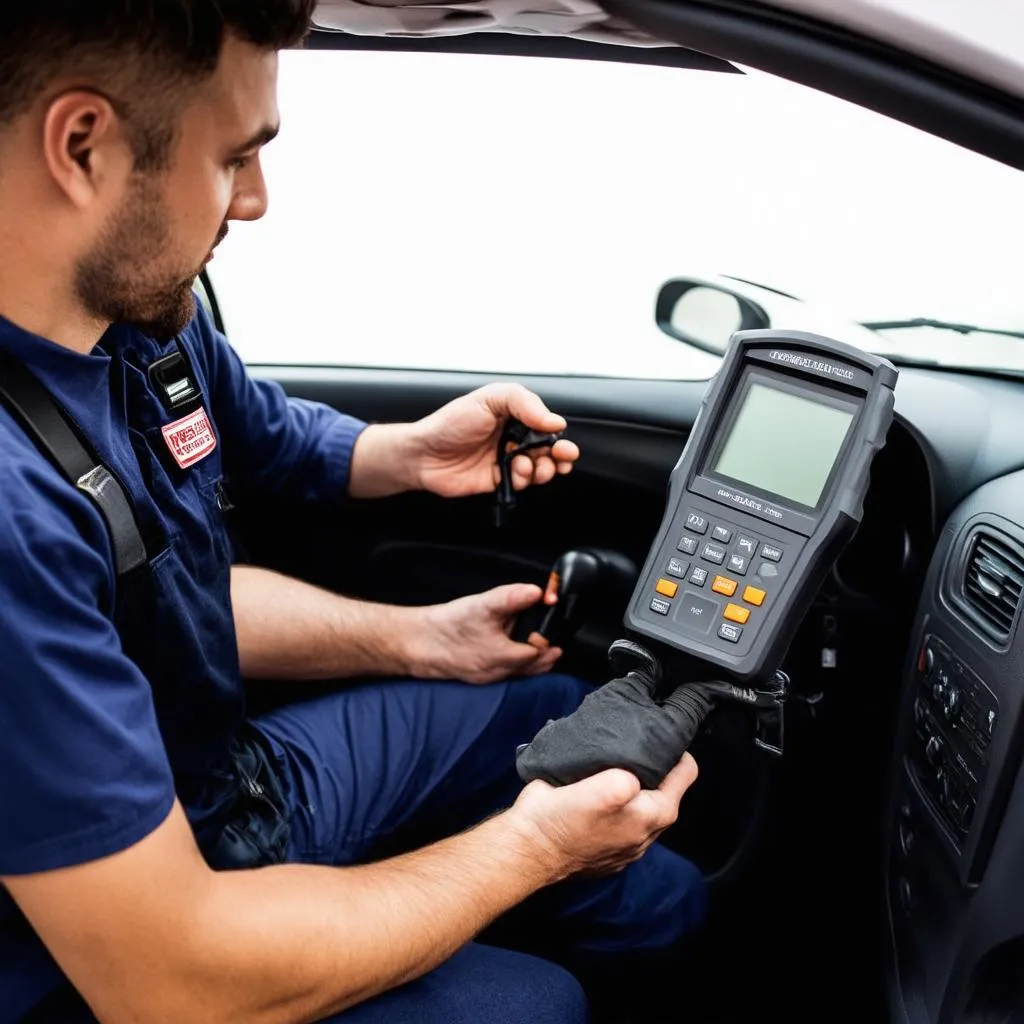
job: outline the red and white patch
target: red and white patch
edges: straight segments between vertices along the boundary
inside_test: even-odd
[[[192,413],[162,428],[162,433],[172,455],[180,468],[188,468],[213,452],[218,444],[205,408],[201,407]]]

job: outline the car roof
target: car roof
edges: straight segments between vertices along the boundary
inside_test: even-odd
[[[411,41],[448,39],[447,49],[475,49],[451,44],[458,39],[490,37],[488,52],[523,52],[522,39],[545,40],[550,45],[532,50],[552,55],[593,56],[593,45],[583,51],[573,44],[602,44],[614,48],[605,54],[611,59],[631,60],[641,63],[672,63],[666,52],[675,50],[680,58],[686,50],[633,26],[627,18],[611,12],[594,0],[321,0],[313,22],[320,32]],[[732,0],[731,8],[769,8],[837,26],[887,46],[895,48],[1022,98],[1024,92],[1024,4],[993,0],[852,0]],[[689,6],[706,8],[710,12],[725,5],[714,0],[690,1]],[[510,37],[520,38],[517,46]]]

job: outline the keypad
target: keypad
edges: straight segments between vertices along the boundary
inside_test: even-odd
[[[732,643],[738,643],[743,631],[742,627],[728,622],[722,622],[719,627],[718,634],[720,638]]]
[[[725,561],[726,553],[725,548],[717,544],[707,543],[702,550],[700,556],[703,559],[716,564],[721,564]]]
[[[685,524],[686,529],[694,533],[702,535],[706,533],[708,528],[708,521],[705,516],[695,512],[690,512],[687,516]]]
[[[669,560],[666,570],[666,574],[673,577],[680,578],[685,578],[691,564],[687,561],[672,557]]]
[[[739,575],[745,575],[747,570],[748,560],[746,557],[736,554],[732,554],[729,559],[728,564],[729,571]]]
[[[676,549],[687,555],[692,555],[696,553],[699,543],[698,539],[695,537],[684,535],[680,538]]]
[[[668,557],[653,582],[649,608],[657,614],[668,617],[691,632],[708,633],[714,629],[717,639],[732,644],[739,643],[745,626],[756,626],[758,611],[771,601],[771,588],[744,583],[742,579],[750,572],[755,583],[769,583],[783,575],[779,565],[785,561],[785,551],[782,546],[751,535],[694,509],[689,509],[682,518],[684,531],[676,543],[676,550],[687,557]],[[707,596],[701,596],[698,590],[707,586]]]

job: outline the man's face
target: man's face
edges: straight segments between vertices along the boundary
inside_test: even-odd
[[[229,220],[256,220],[265,214],[268,199],[259,159],[260,148],[277,132],[277,56],[228,37],[215,76],[187,93],[168,169],[132,173],[116,208],[108,217],[93,247],[77,262],[76,279],[77,296],[91,315],[104,321],[133,323],[157,338],[168,339],[180,332],[194,315],[193,284],[228,229]]]

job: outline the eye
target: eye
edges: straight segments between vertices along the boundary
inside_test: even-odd
[[[228,168],[234,170],[243,170],[250,164],[253,159],[251,155],[232,157],[227,164]]]

